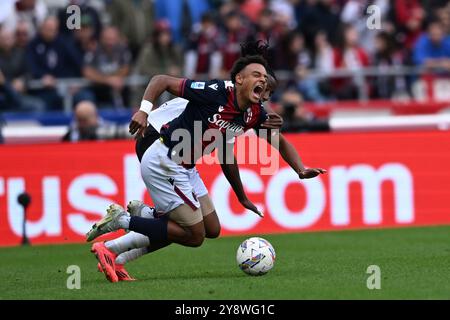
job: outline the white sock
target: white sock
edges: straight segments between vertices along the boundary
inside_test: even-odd
[[[140,216],[144,218],[148,218],[153,219],[154,217],[154,209],[147,205],[146,205],[141,209]]]
[[[146,236],[139,233],[133,232],[132,231],[118,238],[111,241],[106,241],[105,245],[107,248],[117,254],[120,254],[127,251],[138,248],[147,247],[150,245],[150,239]]]
[[[118,219],[118,223],[121,228],[127,230],[129,229],[129,226],[131,217],[127,215],[123,215]]]
[[[148,253],[148,251],[147,247],[143,247],[143,248],[132,249],[132,250],[124,252],[117,256],[115,262],[116,264],[123,265],[140,257]]]

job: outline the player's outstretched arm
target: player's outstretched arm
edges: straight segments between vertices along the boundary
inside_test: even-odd
[[[297,151],[294,147],[281,133],[277,132],[278,133],[272,136],[271,134],[267,135],[267,141],[277,148],[279,152],[282,157],[299,176],[300,179],[308,179],[313,178],[321,174],[327,173],[326,169],[318,168],[305,168],[300,156]],[[278,143],[275,143],[277,137],[279,139]]]
[[[240,203],[246,208],[256,213],[261,217],[263,217],[263,215],[254,204],[250,201],[245,193],[240,176],[239,169],[236,158],[234,164],[221,164],[222,170],[225,176],[230,184]]]
[[[173,77],[165,75],[155,75],[150,81],[146,89],[143,97],[143,101],[141,105],[141,109],[133,115],[132,119],[129,126],[129,132],[133,134],[137,133],[138,135],[143,133],[147,125],[147,120],[149,112],[153,109],[157,109],[157,105],[154,104],[163,92],[167,91],[176,96],[180,96],[180,89],[184,79],[180,78]]]

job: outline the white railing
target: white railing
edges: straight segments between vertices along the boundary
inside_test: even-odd
[[[309,70],[307,74],[307,78],[320,79],[329,79],[347,77],[352,77],[358,88],[358,99],[361,101],[367,101],[368,97],[367,88],[365,81],[368,77],[391,76],[415,76],[427,73],[426,69],[418,67],[398,66],[391,66],[389,67],[372,67],[362,68],[358,70],[337,69],[330,72],[325,72],[317,70]],[[90,85],[91,82],[83,78],[68,78],[64,79],[57,79],[56,88],[59,93],[64,99],[64,111],[69,113],[72,109],[73,96],[71,93],[73,88],[82,88]],[[137,75],[133,75],[125,79],[125,85],[130,87],[141,86],[145,86],[151,78],[147,76]],[[276,73],[278,80],[283,81],[296,78],[296,75],[290,71],[277,71]],[[43,83],[39,80],[31,80],[29,83],[29,89],[40,89],[44,87]]]

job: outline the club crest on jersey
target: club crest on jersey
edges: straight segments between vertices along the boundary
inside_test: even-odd
[[[232,81],[226,80],[228,81],[224,81],[225,87],[226,89],[230,88],[234,88],[234,85]]]
[[[244,121],[246,122],[244,123],[249,123],[251,121],[252,117],[252,110],[250,109],[248,109],[246,113]]]
[[[196,89],[201,90],[205,89],[205,82],[192,82],[191,85],[191,89]]]

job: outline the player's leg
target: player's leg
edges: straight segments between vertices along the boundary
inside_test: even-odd
[[[130,227],[140,231],[142,233],[150,236],[150,240],[159,242],[162,240],[166,240],[187,246],[199,246],[203,242],[204,234],[204,228],[202,215],[199,202],[194,193],[194,189],[190,180],[189,171],[176,163],[168,157],[168,148],[159,140],[151,145],[149,149],[145,152],[141,165],[141,174],[145,184],[155,205],[156,212],[164,214],[171,219],[147,219],[139,217],[134,217]],[[163,230],[163,223],[167,224],[166,230]]]
[[[205,228],[205,234],[206,238],[217,238],[220,234],[221,228],[220,224],[213,202],[209,196],[208,191],[197,169],[194,168],[189,170],[189,174],[190,182],[194,189],[194,192],[198,199],[202,211],[204,224]]]
[[[205,237],[211,239],[218,238],[220,234],[221,230],[220,222],[211,200],[208,195],[199,198],[199,202],[201,203],[202,213],[205,207],[206,214],[203,215],[203,219],[205,228]]]

